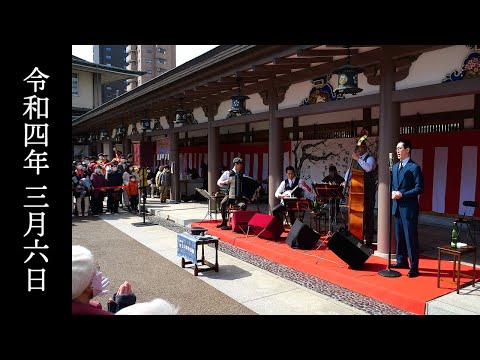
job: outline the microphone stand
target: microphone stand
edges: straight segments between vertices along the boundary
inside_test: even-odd
[[[145,222],[146,210],[146,192],[147,186],[146,173],[146,169],[147,168],[143,167],[139,170],[142,172],[141,189],[143,201],[143,206],[140,205],[140,198],[138,201],[139,210],[142,206],[143,208],[143,222],[133,223],[132,224],[132,225],[137,227],[142,226],[149,226],[156,225],[156,224],[149,222]]]
[[[393,201],[391,197],[392,190],[393,168],[393,159],[394,158],[390,157],[389,167],[390,178],[389,181],[389,210],[390,208],[389,217],[389,227],[388,225],[389,234],[388,239],[389,239],[388,262],[387,269],[382,270],[377,273],[384,277],[388,277],[392,278],[401,276],[400,272],[391,269],[391,229],[392,207]],[[393,155],[390,152],[390,156]]]

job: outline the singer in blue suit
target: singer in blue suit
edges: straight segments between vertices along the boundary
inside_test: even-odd
[[[419,210],[418,195],[424,192],[424,183],[422,171],[419,165],[412,161],[410,157],[412,146],[410,140],[400,140],[396,147],[396,152],[399,162],[394,165],[392,171],[392,215],[394,216],[396,241],[397,241],[396,255],[397,263],[391,266],[393,268],[409,268],[407,260],[407,253],[410,263],[410,270],[407,275],[409,277],[415,277],[419,276],[418,266],[419,262],[418,220]]]

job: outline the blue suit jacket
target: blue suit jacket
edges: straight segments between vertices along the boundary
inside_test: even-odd
[[[398,209],[400,214],[409,219],[413,219],[417,217],[419,212],[418,197],[416,197],[424,191],[424,184],[423,175],[420,166],[410,159],[402,170],[398,174],[398,169],[400,162],[398,162],[393,166],[392,173],[392,191],[400,191],[402,194],[402,198],[393,201],[392,208],[392,215],[395,215]]]

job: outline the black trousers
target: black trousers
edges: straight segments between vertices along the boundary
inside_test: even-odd
[[[119,201],[121,194],[120,192],[116,192],[114,195],[115,191],[111,191],[108,195],[107,202],[107,210],[109,210],[114,213],[118,213]]]
[[[242,210],[246,210],[246,208],[247,204],[238,200],[233,199],[229,199],[229,195],[227,194],[222,200],[220,204],[222,219],[222,223],[227,223],[228,219],[228,205],[231,204],[236,204],[240,206]]]
[[[131,195],[129,199],[131,209],[133,210],[131,211],[138,211],[138,206],[139,196],[138,194],[136,195]]]
[[[103,201],[104,197],[103,192],[101,192],[97,195],[99,196],[92,195],[91,202],[92,214],[98,214],[102,213],[103,209]]]
[[[272,215],[279,220],[280,223],[283,224],[284,217],[284,213],[288,210],[284,204],[280,203],[272,209]],[[297,217],[297,211],[289,211],[290,224],[292,225],[294,224]]]

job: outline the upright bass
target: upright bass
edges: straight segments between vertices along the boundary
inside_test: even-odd
[[[364,217],[364,171],[355,169],[353,166],[353,158],[352,158],[349,169],[350,169],[350,177],[351,181],[347,181],[345,188],[345,193],[348,192],[348,215],[349,223],[348,230],[359,239],[363,240],[364,236],[363,215]],[[362,136],[356,143],[356,147],[361,146],[362,142],[368,137],[368,133]]]

